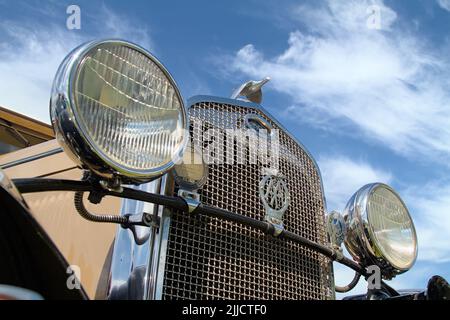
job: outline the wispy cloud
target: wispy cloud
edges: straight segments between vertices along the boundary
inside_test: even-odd
[[[134,42],[147,49],[155,53],[155,45],[150,36],[150,30],[146,27],[144,23],[134,20],[128,16],[124,16],[114,11],[105,5],[102,5],[101,9],[102,13],[99,15],[103,17],[99,22],[96,15],[91,17],[92,21],[97,21],[96,28],[98,33],[93,35],[96,37],[103,37],[120,38]]]
[[[438,5],[443,9],[449,11],[450,11],[450,0],[437,0]]]
[[[411,210],[414,214],[414,218],[419,239],[419,251],[418,260],[427,261],[439,263],[450,262],[450,213],[448,209],[450,206],[450,187],[449,183],[431,183],[423,186],[412,186],[405,190],[404,195],[406,201],[409,205]]]
[[[322,128],[325,122],[329,130],[335,128],[337,133],[358,131],[363,133],[367,139],[375,140],[403,155],[419,155],[423,158],[444,161],[450,160],[450,87],[448,78],[449,60],[426,44],[426,40],[400,28],[398,15],[381,1],[337,1],[324,1],[321,5],[300,5],[292,14],[299,22],[299,30],[292,31],[289,36],[287,48],[274,57],[267,57],[251,44],[245,45],[234,55],[224,60],[224,68],[229,71],[243,73],[248,77],[259,78],[269,75],[273,78],[272,89],[291,96],[293,103],[289,111],[298,114],[298,118]],[[381,31],[367,28],[368,9],[375,2],[380,10]],[[349,130],[340,130],[343,123]]]
[[[56,27],[34,28],[4,21],[0,26],[2,33],[8,37],[7,41],[0,43],[2,50],[0,62],[0,93],[2,105],[43,121],[49,122],[48,106],[51,86],[56,69],[66,54],[72,49],[83,42],[83,38],[73,33],[66,32]]]
[[[95,17],[89,17],[88,13],[83,14],[83,24],[90,21],[92,31],[88,33],[82,30],[74,31],[67,30],[65,24],[55,24],[51,18],[48,23],[43,19],[16,21],[0,21],[0,87],[1,105],[45,122],[50,122],[48,107],[52,81],[57,68],[65,56],[74,48],[84,42],[97,38],[123,38],[140,44],[148,49],[152,49],[153,45],[150,38],[148,30],[141,25],[137,27],[135,22],[113,11],[106,6],[102,6],[99,14],[102,18],[101,22]]]
[[[357,161],[341,156],[329,156],[319,158],[318,164],[321,169],[328,209],[342,211],[348,199],[361,187],[369,183],[380,182],[389,184],[392,179],[392,175],[388,172],[375,168],[367,162],[361,161]]]

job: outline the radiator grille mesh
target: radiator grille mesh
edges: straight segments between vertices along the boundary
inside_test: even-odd
[[[293,243],[269,237],[249,227],[200,215],[190,216],[179,213],[173,213],[168,238],[162,299],[327,299],[332,297],[331,276],[328,260],[310,250]],[[280,168],[287,181],[291,197],[291,203],[284,216],[285,228],[290,231],[323,244],[326,240],[326,235],[323,216],[324,208],[320,178],[313,162],[305,151],[289,136],[280,130]],[[201,191],[202,202],[217,207],[262,220],[266,214],[259,198],[258,187],[261,176],[261,165],[248,163],[229,165],[209,165],[208,181]],[[190,109],[191,120],[201,120],[205,128],[233,129],[242,126],[244,116],[249,113],[259,114],[277,128],[276,124],[259,110],[213,102],[193,104]]]

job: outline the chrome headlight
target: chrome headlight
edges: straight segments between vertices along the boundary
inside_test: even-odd
[[[344,212],[347,229],[345,244],[352,257],[364,265],[375,264],[379,266],[384,277],[388,279],[408,270],[413,266],[417,256],[417,237],[413,222],[406,206],[397,193],[389,186],[379,183],[375,183],[363,187],[354,194],[348,203]]]
[[[193,191],[197,190],[203,187],[207,180],[209,170],[207,165],[203,159],[203,155],[201,151],[197,149],[193,146],[186,147],[186,149],[182,160],[174,166],[173,170],[173,174],[176,182],[181,188],[186,190]]]
[[[120,178],[125,181],[136,183],[148,181],[165,173],[181,158],[187,141],[187,116],[181,95],[173,79],[159,61],[148,52],[133,44],[118,40],[106,40],[87,43],[79,47],[69,54],[58,69],[53,86],[50,107],[51,119],[58,140],[69,155],[82,166],[93,171],[103,178]]]

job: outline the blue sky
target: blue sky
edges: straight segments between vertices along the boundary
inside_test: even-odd
[[[282,1],[262,3],[257,1],[11,1],[0,0],[0,105],[4,106],[48,122],[48,101],[52,79],[58,65],[68,51],[84,41],[96,38],[119,37],[138,43],[153,52],[168,68],[178,83],[185,98],[198,94],[209,94],[228,97],[242,81],[270,76],[272,80],[265,89],[263,105],[285,125],[313,154],[321,167],[329,209],[341,210],[352,193],[367,182],[387,182],[397,189],[407,203],[416,223],[419,239],[419,258],[413,270],[396,278],[392,284],[398,288],[422,288],[433,274],[440,274],[450,279],[450,47],[450,0],[373,1],[365,0]],[[81,30],[66,30],[66,7],[76,3],[81,9]],[[374,4],[380,8],[380,29],[367,28],[368,7]],[[341,285],[352,278],[351,272],[337,266],[336,277]],[[357,290],[365,290],[362,282]]]

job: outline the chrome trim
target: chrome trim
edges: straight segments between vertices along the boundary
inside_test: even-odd
[[[44,299],[39,293],[23,288],[15,286],[7,285],[0,284],[0,297],[2,297],[2,300],[35,300],[39,301],[40,300],[44,300]]]
[[[269,136],[273,135],[273,128],[269,122],[264,119],[264,118],[256,114],[247,114],[244,118],[244,122],[245,126],[249,129],[254,129],[250,123],[252,121],[256,121],[262,128],[263,129],[267,130]]]
[[[141,239],[147,239],[140,245],[136,244],[134,237],[131,231],[118,226],[113,251],[110,270],[108,291],[107,295],[108,299],[122,299],[143,300],[148,299],[149,284],[152,278],[151,261],[151,253],[153,249],[153,242],[158,229],[141,226],[136,226],[136,232]],[[134,214],[145,212],[153,214],[158,210],[158,206],[151,203],[140,202],[134,200],[124,199],[122,202],[121,215]],[[153,193],[160,193],[162,183],[160,178],[149,183],[134,187],[137,189]]]
[[[382,183],[372,183],[364,186],[357,191],[350,199],[347,204],[343,214],[346,225],[347,231],[345,239],[345,246],[354,259],[365,266],[375,264],[380,267],[383,275],[386,279],[390,279],[410,269],[414,264],[417,257],[417,235],[413,221],[407,208],[400,196],[396,193],[394,189],[387,185]],[[373,235],[372,228],[368,219],[368,203],[369,199],[373,193],[379,187],[384,187],[396,195],[406,209],[406,213],[412,222],[412,228],[415,240],[415,257],[411,264],[406,268],[399,268],[395,266],[383,256],[383,249],[379,246],[378,241]]]
[[[2,169],[7,169],[12,167],[30,162],[44,158],[50,156],[63,152],[62,148],[58,147],[58,148],[53,149],[31,156],[30,156],[16,160],[0,165],[1,170]]]
[[[137,232],[141,238],[148,238],[141,245],[137,244],[131,231],[122,227],[118,227],[112,256],[107,297],[112,300],[152,300],[156,297],[162,298],[160,294],[163,283],[166,245],[170,223],[170,211],[162,206],[127,199],[123,199],[122,204],[121,215],[141,213],[143,211],[148,213],[157,214],[160,219],[160,228],[136,227]],[[167,174],[162,177],[149,183],[134,187],[140,190],[165,195],[173,194],[173,182],[169,175]]]
[[[28,207],[23,197],[14,184],[6,174],[4,171],[0,169],[0,187],[4,189],[10,194],[26,208],[28,208]]]
[[[125,182],[138,183],[146,182],[159,177],[172,168],[182,155],[188,139],[185,133],[182,143],[170,161],[162,166],[148,170],[134,170],[120,165],[110,159],[100,151],[83,130],[79,123],[75,107],[74,89],[79,67],[88,53],[99,45],[110,44],[116,44],[131,48],[139,52],[155,63],[165,75],[174,88],[179,100],[185,129],[189,127],[188,119],[185,105],[177,85],[173,78],[161,62],[150,53],[138,45],[126,41],[113,39],[107,40],[93,41],[83,44],[72,51],[63,61],[57,71],[53,84],[50,105],[50,116],[57,140],[68,155],[78,164],[93,171],[97,174],[108,179],[118,176]]]
[[[152,279],[153,281],[150,287],[151,291],[149,296],[156,300],[162,300],[162,295],[166,260],[167,244],[171,219],[171,211],[160,206],[158,213],[161,221],[157,236],[155,237],[153,254],[152,259]],[[170,175],[166,175],[165,187],[162,189],[165,194],[173,194],[174,186],[174,182]]]
[[[162,218],[161,227],[161,231],[159,241],[160,246],[160,250],[158,253],[158,259],[154,259],[156,269],[154,286],[153,287],[153,298],[156,300],[162,300],[164,279],[165,266],[166,262],[167,240],[169,235],[170,223],[170,213],[166,210]],[[157,253],[155,250],[155,254]]]

